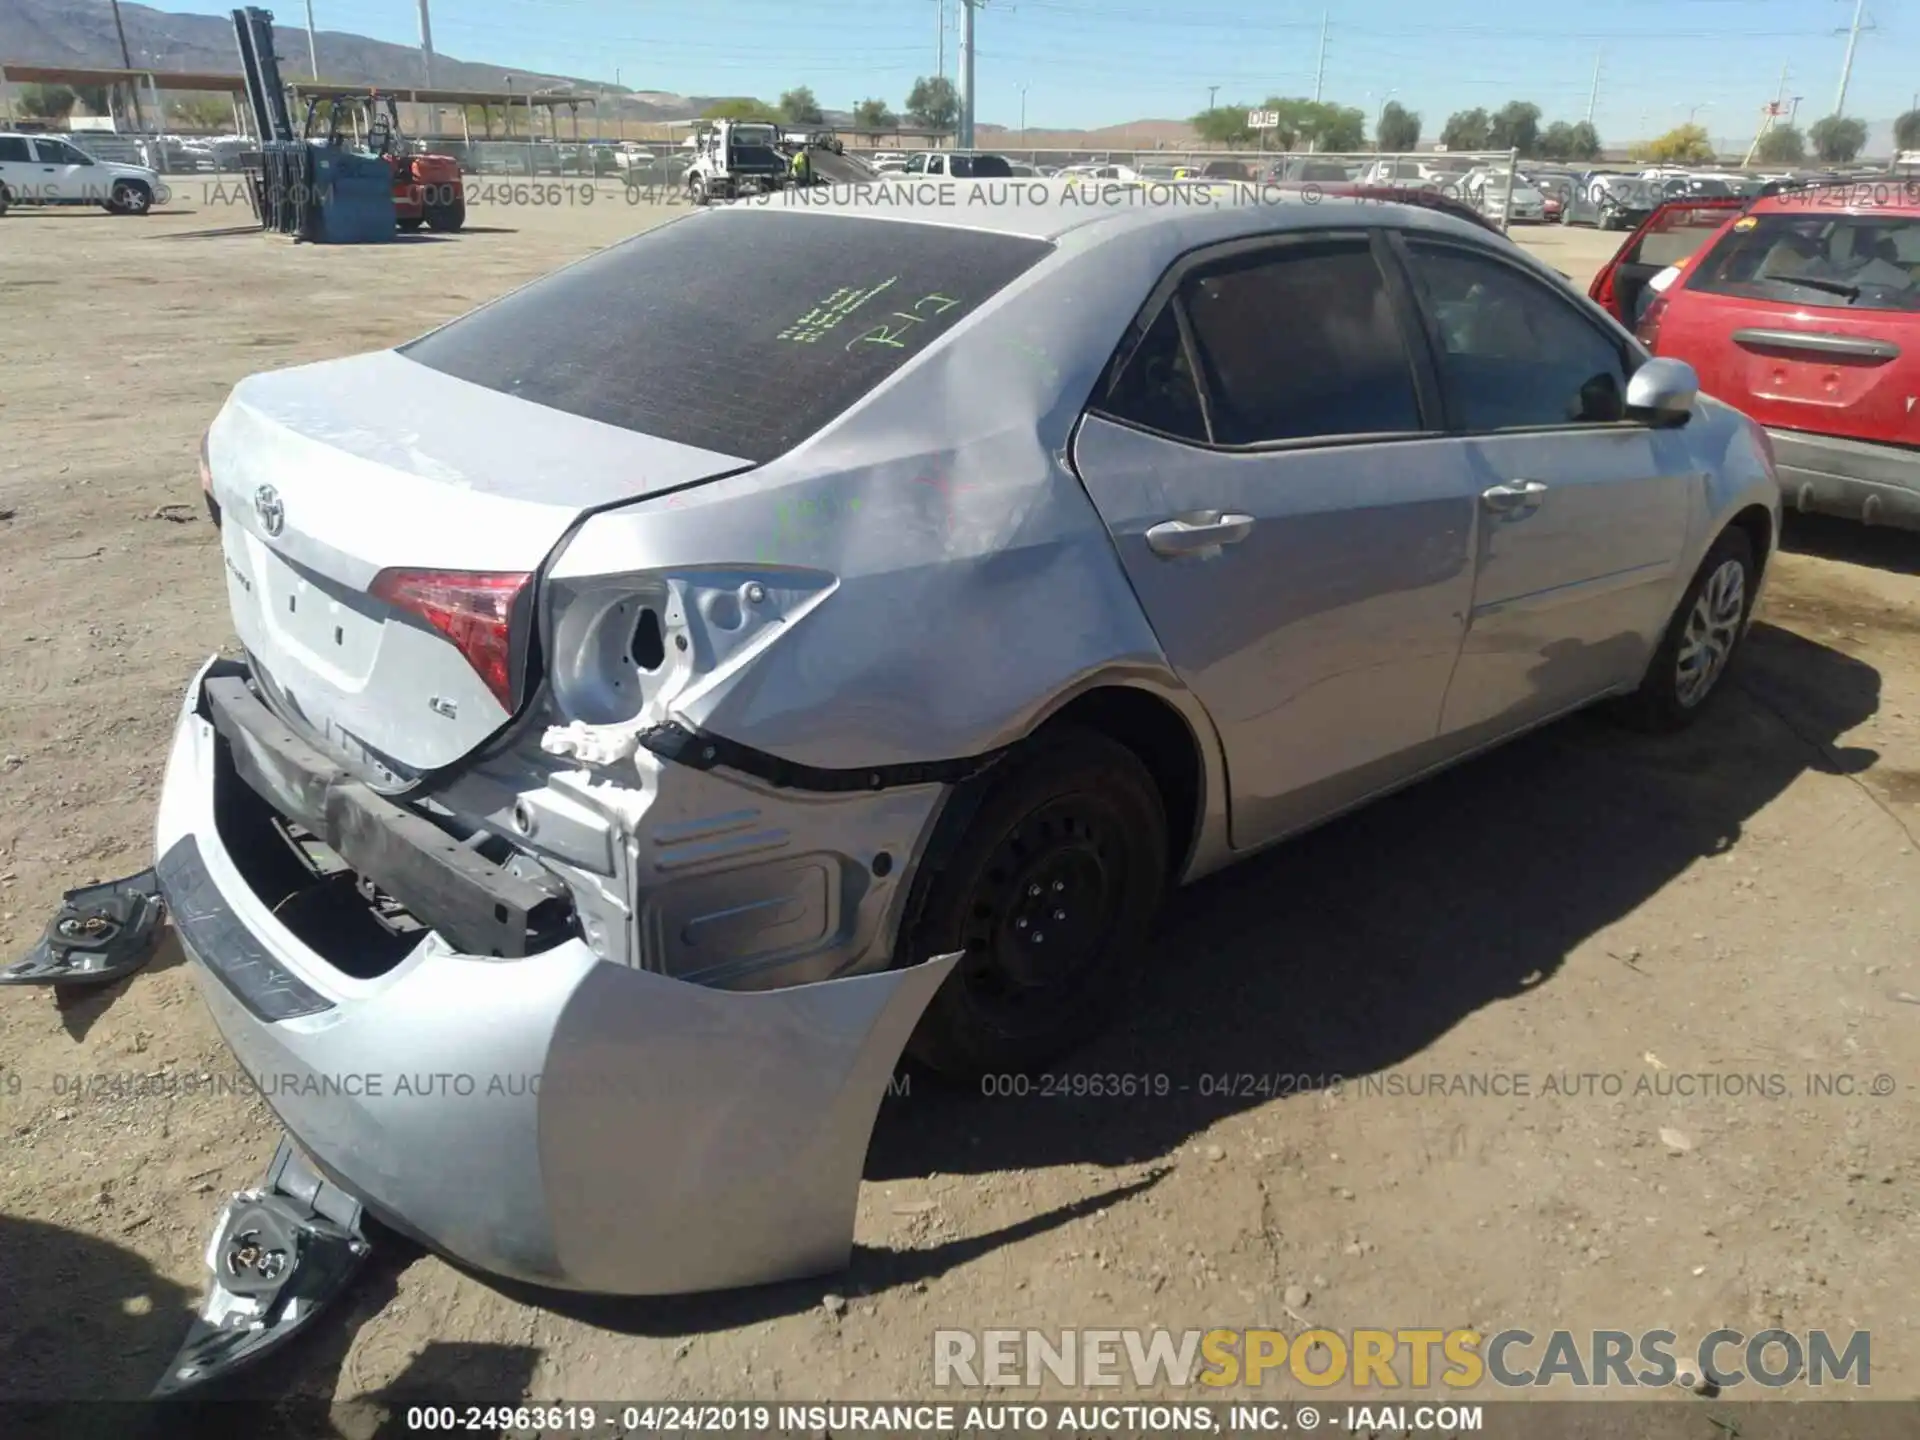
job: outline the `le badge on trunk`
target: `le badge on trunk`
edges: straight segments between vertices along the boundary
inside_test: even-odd
[[[300,1331],[347,1283],[371,1247],[361,1232],[361,1203],[326,1180],[283,1138],[259,1188],[235,1194],[224,1209],[205,1258],[210,1272],[206,1296],[176,1357],[151,1394],[164,1399],[197,1387],[276,1348]]]
[[[102,985],[125,977],[142,967],[152,955],[165,906],[154,870],[149,869],[123,879],[69,891],[38,944],[23,959],[0,969],[0,984]]]

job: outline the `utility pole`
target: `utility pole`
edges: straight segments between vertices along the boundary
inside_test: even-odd
[[[975,59],[975,11],[984,0],[958,0],[962,7],[962,18],[960,66],[960,104],[958,148],[970,150],[974,147],[975,95],[974,79]]]
[[[938,23],[936,59],[936,74],[940,79],[945,79],[945,52],[946,0],[937,0]]]
[[[111,0],[113,17],[123,60],[123,67],[130,72],[133,68],[118,0]],[[129,81],[128,88],[135,128],[143,131],[145,127],[142,117],[137,85]],[[161,117],[156,116],[156,134]]]
[[[1843,115],[1850,78],[1859,36],[1863,28],[1864,0],[1856,0],[1852,23],[1847,32],[1848,41],[1833,114],[1838,117]]]
[[[433,88],[433,51],[429,13],[429,0],[418,0],[418,11],[424,88]],[[438,105],[429,104],[429,131],[438,133],[440,120]]]
[[[1019,87],[1021,100],[1020,111],[1020,123],[1021,145],[1024,150],[1027,140],[1026,108],[1028,84],[1024,82]]]
[[[1327,55],[1330,13],[1323,10],[1323,21],[1313,99],[1316,104],[1321,102],[1322,98]]]
[[[1597,98],[1601,75],[1602,61],[1604,53],[1603,49],[1597,50],[1592,85],[1585,119],[1589,127],[1593,124],[1597,106]]]
[[[313,7],[312,0],[306,0],[305,8],[307,36],[309,43],[309,51],[311,78],[316,82],[320,79],[317,64],[317,48]]]

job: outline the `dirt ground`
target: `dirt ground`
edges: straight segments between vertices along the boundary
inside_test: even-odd
[[[919,1078],[884,1110],[872,1147],[850,1274],[741,1294],[618,1304],[506,1292],[417,1251],[386,1245],[348,1302],[247,1382],[262,1392],[350,1396],[451,1389],[466,1398],[876,1398],[932,1394],[935,1328],[1280,1325],[1674,1330],[1686,1341],[1718,1328],[1872,1331],[1875,1394],[1920,1396],[1920,1252],[1915,1246],[1920,1028],[1920,543],[1843,525],[1794,524],[1736,681],[1713,715],[1684,737],[1650,742],[1581,717],[1196,886],[1179,897],[1159,939],[1155,987],[1134,1023],[1067,1066],[1074,1073],[1167,1075],[1164,1099],[983,1098]],[[605,186],[592,204],[477,204],[470,231],[373,248],[297,248],[246,232],[231,186],[191,178],[150,218],[15,210],[0,232],[0,956],[24,954],[65,888],[145,867],[167,740],[183,685],[202,656],[230,641],[214,535],[198,504],[195,446],[229,387],[247,373],[392,344],[672,211],[627,205]],[[232,1073],[178,950],[169,942],[149,968],[102,993],[0,992],[0,1395],[143,1395],[182,1338],[217,1203],[258,1177],[278,1134],[262,1104],[232,1097],[115,1098],[112,1078]],[[1550,229],[1520,237],[1584,284],[1615,238]]]

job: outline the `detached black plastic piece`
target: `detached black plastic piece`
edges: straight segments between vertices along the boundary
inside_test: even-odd
[[[361,1231],[361,1202],[322,1177],[284,1137],[259,1188],[234,1195],[222,1213],[206,1257],[210,1273],[207,1292],[186,1338],[152,1396],[165,1399],[199,1387],[271,1351],[301,1331],[322,1308],[344,1290],[371,1247]]]
[[[138,970],[152,956],[165,907],[155,870],[149,869],[123,879],[69,891],[38,945],[23,959],[0,970],[0,984],[98,985],[115,981]]]

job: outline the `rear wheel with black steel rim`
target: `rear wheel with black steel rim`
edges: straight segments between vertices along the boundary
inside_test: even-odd
[[[1744,531],[1730,527],[1710,548],[1675,614],[1639,690],[1617,703],[1614,711],[1623,722],[1642,730],[1671,732],[1689,724],[1718,690],[1748,625],[1756,590],[1757,568],[1752,542]]]
[[[1134,752],[1098,732],[1066,726],[1036,737],[954,797],[948,819],[958,836],[942,836],[914,883],[898,953],[909,964],[959,950],[963,956],[926,1011],[908,1049],[916,1059],[955,1079],[1042,1069],[1106,1026],[1124,1006],[1143,968],[1149,934],[1168,881],[1166,820],[1159,791]]]

